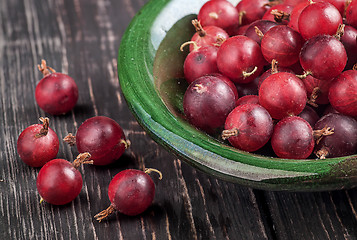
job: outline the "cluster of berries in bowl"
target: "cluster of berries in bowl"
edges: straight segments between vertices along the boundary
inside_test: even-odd
[[[202,6],[196,19],[191,22],[196,30],[190,41],[182,44],[181,50],[189,45],[190,51],[183,65],[185,78],[189,84],[183,99],[183,106],[185,117],[193,125],[211,135],[219,130],[221,139],[226,140],[234,147],[247,152],[255,152],[269,144],[276,157],[294,159],[338,157],[351,155],[357,153],[357,4],[357,0],[283,0],[279,1],[257,0],[242,0],[235,6],[225,0],[210,0]]]
[[[36,184],[41,200],[54,205],[64,205],[70,203],[80,194],[83,183],[82,175],[78,169],[82,164],[91,164],[99,166],[108,166],[119,159],[131,143],[126,139],[123,129],[115,120],[105,116],[95,116],[87,119],[78,128],[75,136],[70,133],[62,140],[72,146],[76,145],[79,155],[71,162],[57,157],[60,144],[58,136],[54,130],[50,128],[49,117],[40,117],[41,124],[34,124],[21,131],[17,141],[17,151],[22,161],[32,167],[41,168],[38,174]],[[143,171],[134,169],[127,169],[120,172],[111,180],[108,189],[108,194],[111,204],[108,208],[98,213],[95,218],[100,221],[116,210],[124,214],[132,216],[142,213],[150,206],[153,201],[155,193],[155,185],[148,173],[157,172],[162,179],[161,171],[149,168]],[[74,80],[66,74],[58,73],[52,68],[47,65],[45,60],[37,68],[45,75],[36,86],[35,96],[38,105],[47,113],[54,115],[61,115],[65,114],[73,109],[78,99],[78,88]]]

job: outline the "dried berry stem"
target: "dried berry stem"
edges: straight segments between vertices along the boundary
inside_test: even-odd
[[[273,59],[271,64],[272,66],[271,70],[271,74],[279,73],[278,72],[278,61],[275,59]]]
[[[253,70],[250,72],[243,71],[242,73],[243,77],[244,78],[249,77],[255,73],[257,71],[258,67],[256,65]]]
[[[37,138],[39,138],[47,135],[49,127],[49,118],[45,117],[44,119],[44,117],[40,117],[39,119],[43,124],[43,126],[39,133],[34,136]]]
[[[301,79],[303,79],[310,75],[312,75],[312,72],[308,71],[303,71],[305,72],[301,75],[297,75],[295,76]]]
[[[343,36],[344,32],[345,25],[343,24],[339,24],[336,34],[334,36],[336,39],[340,41],[342,36]]]
[[[319,96],[321,93],[321,89],[319,87],[315,87],[312,92],[307,102],[309,104],[314,107],[318,107],[317,103],[316,105],[316,100]]]
[[[71,133],[70,133],[65,137],[64,136],[63,141],[67,143],[71,146],[74,146],[76,143],[76,137]]]
[[[130,140],[121,139],[120,143],[121,143],[125,145],[125,149],[129,148],[131,144]]]
[[[322,129],[318,130],[314,130],[313,133],[314,138],[316,142],[316,144],[320,144],[319,143],[322,139],[324,136],[328,136],[333,134],[334,132],[334,128],[331,128],[326,126]]]
[[[147,170],[146,168],[144,172],[147,174],[150,174],[151,172],[155,172],[159,174],[159,180],[162,180],[163,175],[162,174],[159,170],[152,168],[147,168]]]
[[[190,41],[183,43],[180,47],[180,51],[184,51],[183,48],[188,45],[193,44],[194,48],[194,50],[197,50],[199,48],[196,42],[194,41]]]
[[[40,70],[44,77],[45,76],[46,76],[52,73],[53,73],[57,72],[52,68],[46,65],[46,61],[42,59],[41,61],[41,65],[38,65],[39,72]]]
[[[239,21],[238,19],[239,26],[242,26],[243,20],[244,15],[245,17],[246,12],[245,11],[241,11],[240,13],[239,11]]]
[[[224,130],[223,129],[221,136],[223,140],[225,140],[233,136],[238,136],[239,132],[239,130],[235,128],[232,129]]]
[[[216,40],[216,43],[213,44],[214,46],[219,47],[223,44],[224,40],[225,42],[226,40],[227,39],[219,35]]]
[[[269,13],[272,14],[274,16],[274,20],[279,23],[280,23],[284,20],[289,21],[290,19],[290,14],[284,12],[276,9],[274,9]]]
[[[83,153],[80,153],[77,157],[72,164],[74,168],[78,169],[80,165],[83,164],[93,164],[93,160],[90,160],[91,156],[91,154],[87,152]]]
[[[255,33],[257,34],[260,39],[261,40],[264,36],[263,32],[256,26],[254,26]]]
[[[195,20],[192,20],[192,23],[195,28],[196,32],[198,33],[200,37],[202,37],[206,36],[206,33],[203,28],[199,21],[197,19],[193,19]]]
[[[326,159],[327,155],[328,157],[329,151],[325,148],[324,147],[319,150],[315,152],[315,155],[320,159]]]
[[[355,64],[354,65],[352,69],[353,70],[357,70],[357,63]]]
[[[278,0],[272,0],[274,1],[270,1],[270,2],[263,5],[265,7],[272,7],[276,5],[280,4],[284,1]]]
[[[108,208],[100,212],[94,216],[95,219],[100,222],[104,219],[108,217],[110,215],[115,211],[115,209],[113,205],[110,205]]]

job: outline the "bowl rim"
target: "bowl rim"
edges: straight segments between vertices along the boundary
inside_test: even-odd
[[[169,3],[178,0],[151,0],[137,13],[127,28],[121,40],[118,57],[118,71],[120,87],[129,108],[138,122],[154,140],[179,157],[200,170],[216,177],[250,187],[268,190],[311,191],[318,191],[331,190],[354,187],[356,183],[357,170],[353,170],[357,164],[356,155],[338,158],[297,160],[267,157],[241,151],[213,138],[191,126],[171,113],[164,103],[154,85],[153,67],[154,59],[157,48],[154,47],[152,25],[162,12],[167,10]]]

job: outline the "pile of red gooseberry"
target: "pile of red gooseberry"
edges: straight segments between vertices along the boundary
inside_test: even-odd
[[[192,23],[196,31],[190,41],[182,44],[181,49],[190,44],[190,52],[187,56],[183,66],[185,78],[189,85],[184,95],[183,106],[185,116],[192,125],[212,135],[218,131],[221,139],[226,140],[234,147],[247,152],[255,152],[264,147],[270,147],[276,156],[281,158],[296,159],[338,157],[356,154],[357,147],[357,0],[242,0],[235,6],[225,0],[211,0],[204,4],[199,11],[196,19]]]
[[[62,159],[56,159],[59,149],[59,140],[56,132],[49,127],[49,117],[40,117],[41,124],[35,124],[24,129],[18,137],[17,148],[18,153],[23,162],[32,167],[41,167],[37,177],[36,186],[42,201],[55,205],[64,205],[74,200],[81,191],[83,183],[82,176],[78,169],[83,164],[108,165],[118,160],[130,143],[126,138],[120,125],[111,118],[103,116],[96,116],[88,119],[81,124],[77,131],[76,135],[68,134],[63,140],[71,145],[76,145],[79,154],[73,162]],[[155,184],[148,174],[153,171],[159,173],[161,179],[161,171],[149,168],[143,171],[134,169],[128,169],[120,172],[111,180],[108,190],[108,194],[111,204],[107,209],[94,216],[99,221],[105,218],[115,210],[127,215],[137,215],[145,211],[153,201],[155,193]],[[47,65],[44,59],[38,67],[44,76],[36,87],[35,95],[38,105],[47,113],[54,115],[62,115],[72,110],[78,100],[78,89],[74,80],[66,74],[58,73],[52,68]]]

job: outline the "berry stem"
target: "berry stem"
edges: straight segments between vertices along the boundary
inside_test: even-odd
[[[324,147],[319,150],[315,152],[316,156],[320,159],[326,159],[326,155],[327,157],[329,153],[329,151]]]
[[[44,77],[45,76],[46,76],[52,73],[53,73],[57,72],[52,68],[46,65],[46,62],[43,58],[41,61],[41,65],[38,65],[39,72],[40,70]]]
[[[100,222],[104,219],[108,217],[110,215],[115,211],[115,209],[113,205],[110,205],[108,208],[100,212],[94,216],[95,219]]]
[[[255,32],[258,36],[260,39],[261,40],[264,36],[263,32],[256,26],[254,26]]]
[[[316,105],[316,100],[319,96],[321,93],[321,89],[319,87],[315,87],[312,92],[307,102],[309,104],[314,107],[318,107],[317,103]]]
[[[162,176],[163,177],[161,172],[159,170],[152,168],[147,168],[147,170],[146,168],[144,172],[147,174],[150,174],[151,172],[155,172],[159,174],[159,180],[162,180]]]
[[[91,156],[91,154],[87,152],[83,153],[80,153],[77,157],[72,164],[74,168],[78,169],[80,165],[83,164],[93,164],[93,160],[90,160]]]
[[[238,19],[239,26],[242,26],[243,20],[244,15],[245,17],[246,12],[245,11],[241,11],[240,13],[239,11],[239,21]]]
[[[271,64],[272,66],[271,70],[271,74],[279,73],[278,72],[278,61],[275,59],[273,59]]]
[[[131,144],[130,140],[127,140],[121,139],[120,143],[124,144],[125,145],[125,149],[129,148]]]
[[[180,47],[180,51],[184,51],[183,48],[188,45],[193,44],[194,48],[194,51],[198,49],[199,49],[199,48],[196,42],[194,41],[190,41],[183,43]]]
[[[312,72],[308,71],[303,71],[305,72],[301,75],[297,75],[295,76],[301,79],[303,79],[310,75],[312,75]]]
[[[316,144],[319,144],[320,140],[321,141],[324,136],[328,136],[333,134],[334,132],[334,128],[330,129],[332,128],[326,126],[322,129],[318,130],[314,130],[313,133],[314,138],[316,142]]]
[[[257,71],[258,67],[256,65],[253,70],[250,72],[243,71],[242,73],[243,77],[244,78],[249,77],[255,73]]]
[[[224,130],[223,129],[221,136],[223,140],[225,140],[233,136],[238,136],[239,132],[239,130],[235,128],[232,129]]]
[[[343,36],[344,32],[345,25],[343,24],[339,24],[336,34],[334,36],[336,39],[340,41],[342,36]]]
[[[39,138],[47,135],[49,127],[49,118],[45,117],[44,119],[44,117],[40,117],[39,119],[43,124],[43,126],[39,133],[34,136],[37,138]]]
[[[274,20],[279,23],[280,23],[284,20],[289,21],[290,19],[290,14],[284,12],[276,9],[273,9],[270,14],[272,14],[274,16]]]
[[[355,64],[354,65],[352,69],[353,70],[357,70],[357,63]]]
[[[70,145],[70,146],[74,146],[76,143],[76,137],[71,133],[70,133],[65,137],[64,136],[63,141]]]
[[[196,32],[198,33],[200,37],[202,37],[206,36],[206,33],[203,28],[199,21],[197,19],[193,19],[195,20],[192,20],[192,23],[195,28]]]

